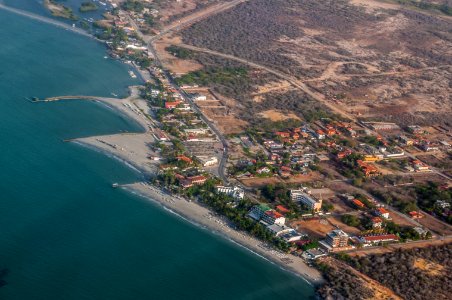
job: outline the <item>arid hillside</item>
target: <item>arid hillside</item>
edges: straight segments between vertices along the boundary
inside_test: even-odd
[[[361,118],[388,119],[404,124],[421,123],[427,124],[439,122],[452,124],[450,110],[452,106],[451,80],[452,50],[452,18],[438,9],[424,9],[410,5],[399,5],[396,1],[390,4],[369,0],[324,0],[251,0],[232,9],[202,21],[182,31],[182,41],[186,44],[213,50],[251,61],[284,73],[307,84],[310,88],[321,93],[332,103]],[[261,97],[260,106],[270,107],[273,95]]]

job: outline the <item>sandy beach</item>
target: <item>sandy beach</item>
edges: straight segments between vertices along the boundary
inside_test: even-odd
[[[121,187],[157,203],[181,216],[185,219],[232,241],[241,246],[295,274],[301,276],[312,284],[322,284],[322,277],[318,270],[307,265],[302,258],[280,252],[268,245],[244,232],[233,229],[225,218],[214,213],[207,208],[198,203],[188,201],[176,195],[166,194],[161,190],[143,181]],[[158,170],[158,162],[149,160],[148,156],[157,154],[152,152],[149,146],[153,143],[154,139],[152,132],[155,125],[148,115],[144,113],[148,110],[146,101],[138,98],[130,97],[125,99],[109,100],[100,101],[139,123],[144,129],[144,133],[122,133],[118,134],[74,139],[73,142],[95,149],[118,159],[143,173],[145,179],[155,175]]]

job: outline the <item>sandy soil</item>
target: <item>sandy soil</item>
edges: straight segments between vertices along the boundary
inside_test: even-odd
[[[259,113],[259,115],[272,121],[279,121],[289,119],[293,119],[300,120],[300,118],[294,114],[292,113],[285,113],[280,111],[274,110],[269,110]]]
[[[167,69],[174,73],[179,74],[185,74],[189,72],[199,70],[203,68],[203,66],[197,62],[193,60],[184,59],[180,59],[167,52],[165,48],[172,45],[180,43],[180,38],[174,38],[170,39],[165,38],[155,43],[155,48],[160,58],[164,64]]]
[[[437,276],[444,275],[444,271],[445,267],[436,263],[427,260],[422,258],[417,258],[414,262],[414,267],[418,268],[432,276]]]

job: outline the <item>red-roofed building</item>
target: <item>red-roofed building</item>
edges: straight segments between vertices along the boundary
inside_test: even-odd
[[[337,157],[338,159],[342,159],[352,154],[353,153],[352,150],[348,149],[343,151],[342,151],[338,153],[337,152]]]
[[[420,219],[424,217],[424,215],[416,211],[412,211],[408,213],[410,214],[408,215],[410,215],[412,219]]]
[[[367,246],[378,243],[385,242],[392,242],[397,241],[399,240],[398,236],[397,236],[393,234],[385,234],[381,235],[375,235],[363,236],[359,238],[359,241],[365,245],[366,246]]]
[[[373,217],[371,221],[372,223],[372,228],[377,229],[381,228],[383,223],[382,219],[379,217],[374,217],[374,219]]]
[[[285,215],[291,211],[285,207],[281,205],[277,205],[276,208],[277,211],[283,215]]]
[[[184,188],[188,188],[193,186],[194,185],[200,185],[204,184],[207,179],[205,176],[200,175],[198,176],[194,176],[190,177],[180,180],[181,186]]]
[[[356,207],[361,208],[365,208],[364,202],[363,204],[360,200],[356,199],[353,199],[352,202]]]
[[[173,109],[177,107],[181,102],[179,101],[175,101],[171,102],[165,102],[165,108],[168,109]]]
[[[274,210],[269,210],[265,212],[262,217],[262,221],[270,225],[276,224],[281,226],[285,224],[285,217],[280,213]]]
[[[275,136],[276,135],[283,138],[289,138],[290,136],[290,132],[275,132]]]
[[[385,208],[381,207],[377,209],[377,214],[381,217],[386,218],[384,219],[389,219],[389,210],[388,212]]]
[[[358,160],[357,162],[359,166],[360,166],[366,177],[372,177],[380,175],[378,168],[371,164],[366,163],[361,160]]]
[[[179,155],[181,156],[177,156],[176,159],[179,161],[183,161],[189,164],[191,164],[193,162],[192,159],[184,155]]]

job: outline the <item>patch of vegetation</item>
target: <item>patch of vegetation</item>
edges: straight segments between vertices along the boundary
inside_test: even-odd
[[[349,226],[356,227],[360,226],[361,225],[361,221],[360,220],[357,216],[353,215],[346,214],[341,216],[341,221],[347,225]]]
[[[190,59],[194,57],[193,52],[187,49],[179,47],[174,45],[171,45],[167,47],[166,46],[165,50],[175,56],[182,59]]]
[[[415,189],[417,197],[417,202],[420,207],[425,210],[441,218],[446,221],[450,224],[452,224],[452,215],[446,210],[434,204],[438,201],[444,201],[448,203],[452,202],[452,188],[441,189],[439,185],[430,181],[427,185],[421,185],[416,187]]]
[[[230,68],[227,67],[223,68],[206,68],[202,70],[197,71],[193,71],[178,78],[176,80],[179,85],[191,85],[196,84],[200,85],[207,86],[218,84],[225,85],[234,85],[234,83],[248,80],[248,70],[245,68]]]
[[[83,13],[84,12],[95,11],[99,8],[98,7],[94,2],[86,1],[87,2],[82,2],[80,7],[79,10],[79,11]]]
[[[134,0],[128,0],[124,2],[123,2],[121,6],[124,10],[128,11],[141,12],[144,10],[145,6],[142,1]]]
[[[396,0],[396,2],[402,5],[415,7],[422,10],[438,11],[446,15],[451,16],[452,16],[452,5],[446,1],[438,3],[437,2],[421,0]]]

